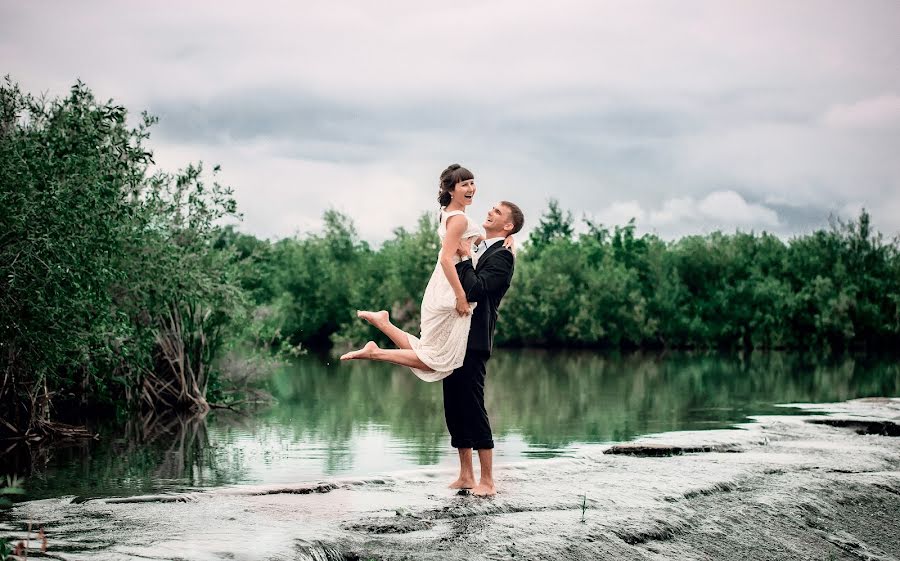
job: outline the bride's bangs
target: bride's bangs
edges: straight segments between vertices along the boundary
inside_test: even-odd
[[[473,180],[474,178],[474,174],[466,168],[461,167],[453,172],[454,178],[453,185],[457,184],[464,181]]]

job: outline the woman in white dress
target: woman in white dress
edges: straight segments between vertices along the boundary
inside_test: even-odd
[[[344,354],[340,360],[366,359],[389,362],[410,367],[413,373],[422,380],[433,382],[445,378],[463,364],[474,303],[468,302],[455,266],[459,261],[457,251],[461,243],[479,243],[484,236],[482,227],[466,215],[465,210],[472,202],[476,189],[473,173],[455,163],[441,173],[438,200],[442,208],[438,233],[441,240],[441,249],[435,269],[425,290],[421,306],[421,336],[417,337],[403,331],[391,323],[388,312],[357,311],[357,315],[382,331],[397,345],[398,349],[380,349],[374,341],[369,341],[362,349]],[[513,239],[510,235],[503,244],[509,246]]]

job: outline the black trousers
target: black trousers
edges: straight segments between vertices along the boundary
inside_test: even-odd
[[[451,445],[456,448],[494,449],[491,429],[484,403],[484,388],[486,373],[486,363],[489,357],[487,353],[474,351],[466,353],[463,365],[443,380],[443,392],[446,423],[451,436]]]

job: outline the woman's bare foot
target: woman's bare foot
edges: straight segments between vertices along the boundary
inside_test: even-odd
[[[340,360],[371,359],[375,353],[379,348],[374,341],[369,341],[362,349],[346,353],[340,357]]]
[[[358,317],[379,328],[389,322],[389,313],[384,310],[376,312],[358,310],[357,315]]]
[[[470,479],[464,478],[460,478],[455,481],[449,485],[449,489],[471,489],[475,487],[475,483],[474,478]]]
[[[496,494],[496,489],[492,480],[485,481],[483,477],[480,483],[471,490],[471,493],[476,496],[492,496]]]

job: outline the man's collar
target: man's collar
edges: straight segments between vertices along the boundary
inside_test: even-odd
[[[502,236],[500,237],[496,237],[488,239],[485,240],[485,249],[487,249],[491,247],[496,243],[505,239],[506,238]]]
[[[485,258],[497,252],[497,248],[503,248],[502,244],[496,242],[504,240],[504,237],[498,237],[486,240],[481,244],[486,244],[486,247],[478,252],[473,258],[476,259],[478,264],[481,264]]]

